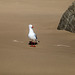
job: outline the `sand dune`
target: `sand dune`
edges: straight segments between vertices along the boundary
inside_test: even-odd
[[[75,34],[65,31],[58,31],[57,28],[59,21],[62,15],[66,9],[70,6],[73,1],[73,0],[36,0],[0,0],[0,75],[75,75]],[[28,44],[29,39],[28,38],[28,26],[29,24],[33,24],[35,33],[38,35],[38,40],[39,38],[40,42],[37,46],[36,48],[31,48]]]

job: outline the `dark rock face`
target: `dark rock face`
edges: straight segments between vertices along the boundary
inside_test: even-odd
[[[57,28],[59,30],[65,30],[70,32],[75,33],[75,0],[72,4],[65,12],[62,16],[60,20],[59,24]]]

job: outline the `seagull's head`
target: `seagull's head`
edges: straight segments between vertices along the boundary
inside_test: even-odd
[[[34,28],[33,25],[29,24],[29,28]]]

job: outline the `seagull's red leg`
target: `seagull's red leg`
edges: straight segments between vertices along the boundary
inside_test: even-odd
[[[33,42],[31,42],[31,46],[29,47],[33,47]]]
[[[34,46],[32,47],[37,47],[35,45],[35,41],[34,43]]]
[[[32,47],[37,47],[35,45]]]
[[[33,46],[33,42],[31,42],[31,46],[29,47],[36,47],[35,45],[35,41]]]

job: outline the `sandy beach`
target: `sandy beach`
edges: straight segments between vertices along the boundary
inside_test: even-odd
[[[62,15],[66,10],[72,3],[75,0],[6,0],[0,0],[0,75],[75,75],[75,34],[67,31],[61,30],[57,30],[57,27],[59,22]],[[31,24],[34,26],[34,30],[38,37],[38,40],[41,42],[34,48],[30,47],[28,44],[29,40],[28,35],[28,25]]]

